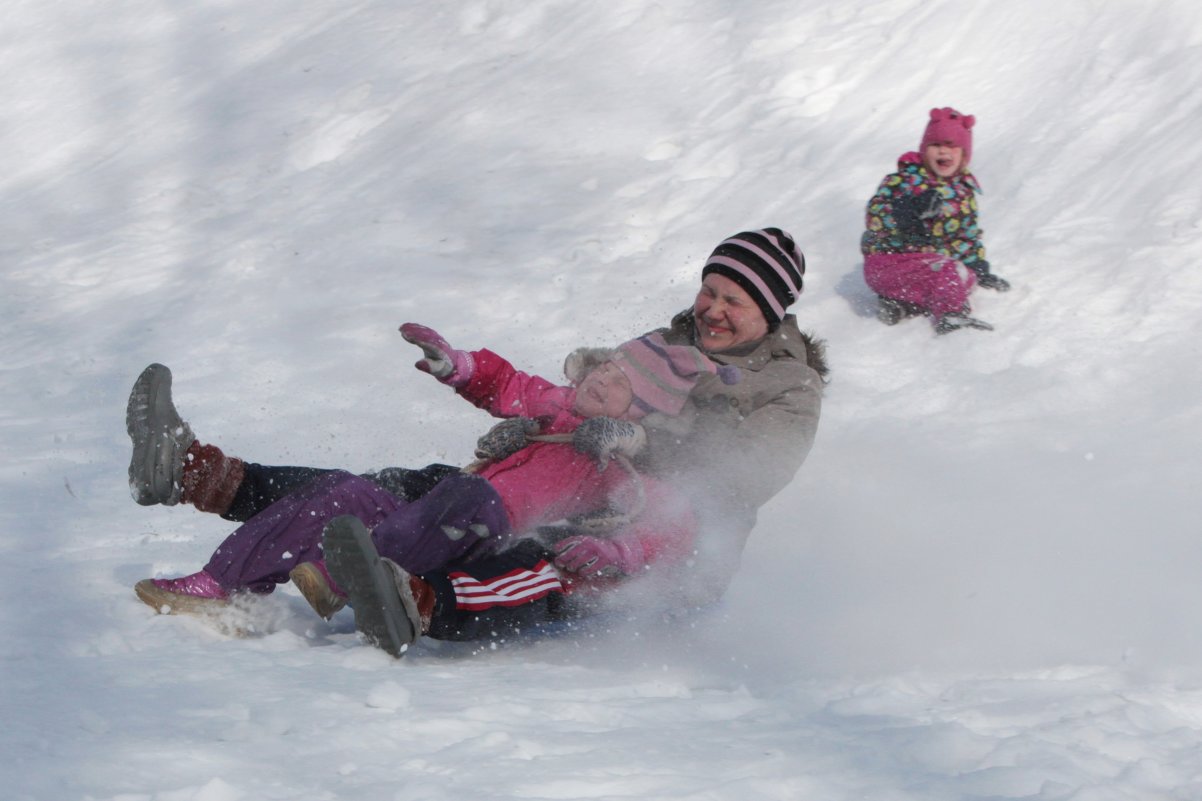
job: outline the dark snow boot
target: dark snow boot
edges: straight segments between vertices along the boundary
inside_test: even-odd
[[[925,310],[920,307],[910,303],[882,296],[878,296],[877,318],[882,322],[891,326],[896,324],[901,320],[907,317],[917,316],[925,314]]]
[[[1000,292],[1005,292],[1010,290],[1010,283],[1006,280],[995,274],[991,270],[991,264],[987,261],[978,261],[968,266],[975,272],[977,277],[977,286],[982,288],[989,289]]]
[[[977,285],[983,288],[990,289],[1001,292],[1009,291],[1010,287],[1010,283],[1003,278],[992,273],[984,273],[978,277]]]
[[[172,373],[165,365],[151,363],[141,374],[133,386],[127,404],[127,431],[132,441],[132,454],[128,472],[131,497],[141,505],[174,505],[179,502],[182,490],[185,452],[195,440],[189,425],[181,419],[173,404],[171,394]]]
[[[367,528],[357,517],[344,515],[335,518],[326,525],[323,532],[323,547],[326,567],[331,577],[347,594],[354,613],[356,629],[372,644],[399,659],[421,633],[421,617],[410,586],[410,576],[396,564],[380,557]]]
[[[878,297],[877,318],[885,324],[891,326],[896,324],[904,317],[904,313],[898,301],[883,297]]]
[[[940,335],[964,328],[971,328],[979,330],[993,330],[993,326],[986,322],[970,316],[964,313],[954,313],[943,314],[937,320],[935,326],[935,332]]]

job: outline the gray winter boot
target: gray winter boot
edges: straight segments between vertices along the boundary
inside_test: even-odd
[[[148,366],[134,383],[127,405],[127,431],[132,441],[132,454],[129,470],[130,495],[141,505],[175,505],[180,501],[185,453],[196,439],[188,424],[181,419],[173,404],[171,394],[172,373],[166,366],[156,363]]]
[[[347,593],[354,615],[356,628],[372,644],[400,658],[421,633],[421,618],[410,584],[409,575],[391,560],[380,557],[367,528],[357,517],[346,515],[333,518],[323,530],[323,546],[325,565],[332,579]]]

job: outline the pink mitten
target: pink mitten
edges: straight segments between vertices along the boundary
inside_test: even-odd
[[[587,576],[610,575],[633,575],[645,568],[645,558],[641,543],[633,539],[603,539],[582,535],[567,537],[556,545],[555,565],[567,571]]]
[[[474,362],[470,353],[452,348],[442,336],[432,329],[422,325],[413,323],[405,323],[400,327],[400,331],[405,339],[421,348],[425,357],[414,364],[416,368],[430,374],[443,383],[455,387],[465,386],[470,380],[474,369]]]

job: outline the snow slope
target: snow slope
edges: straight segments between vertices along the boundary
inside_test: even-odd
[[[0,510],[1,538],[0,787],[18,801],[237,801],[241,799],[1202,799],[1202,553],[1196,492],[1201,476],[1202,196],[1192,182],[1202,163],[1202,10],[1184,0],[738,2],[279,2],[119,3],[15,3],[5,9],[0,144]],[[833,373],[817,445],[796,481],[766,508],[724,605],[685,624],[620,624],[572,638],[481,647],[422,645],[399,663],[358,643],[348,613],[323,623],[286,587],[255,610],[260,636],[228,640],[195,621],[154,616],[130,591],[137,579],[196,570],[230,525],[187,509],[139,508],[128,499],[123,411],[130,382],[150,360],[173,366],[178,404],[201,437],[254,460],[363,468],[467,461],[486,420],[409,367],[415,356],[394,330],[405,319],[432,324],[461,346],[489,346],[547,375],[576,344],[611,344],[661,323],[690,302],[705,255],[730,232],[778,224],[799,237],[810,267],[798,317],[829,342]],[[997,330],[936,338],[922,320],[887,329],[874,319],[857,252],[864,203],[936,105],[954,105],[978,117],[974,159],[991,262],[1016,288],[975,302]]]

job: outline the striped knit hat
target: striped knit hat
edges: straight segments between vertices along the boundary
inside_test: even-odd
[[[722,242],[713,252],[702,271],[703,278],[710,273],[717,273],[735,282],[753,298],[770,324],[778,323],[784,318],[787,307],[793,303],[802,292],[805,269],[805,259],[791,235],[778,228],[768,228],[760,230],[739,233]]]
[[[717,365],[694,346],[669,345],[661,334],[651,333],[627,342],[619,346],[609,359],[620,369],[630,382],[633,398],[628,417],[638,419],[655,410],[671,416],[679,414],[698,379],[706,374],[717,374],[726,385],[736,384],[742,377],[737,367]]]

